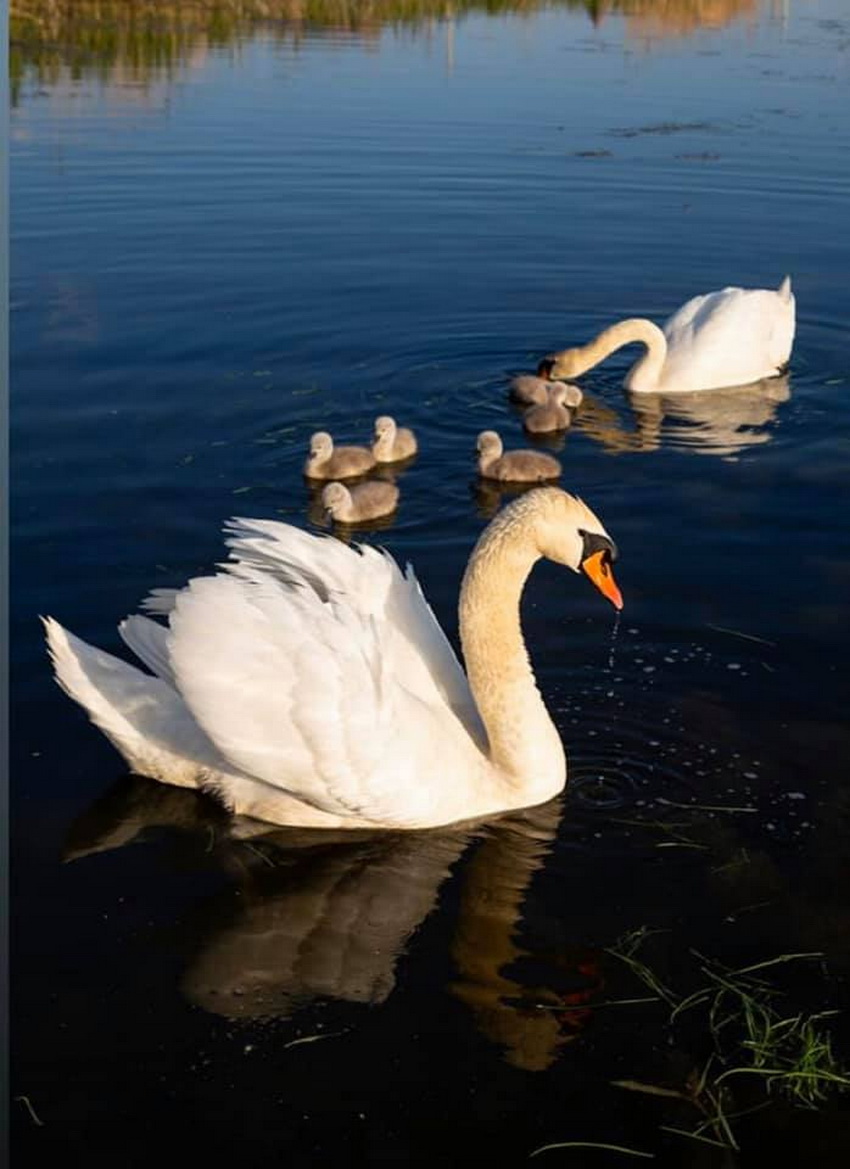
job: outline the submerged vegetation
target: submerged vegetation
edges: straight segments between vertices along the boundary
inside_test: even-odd
[[[648,942],[665,930],[651,930],[644,926],[625,933],[606,951],[652,992],[651,997],[617,1000],[621,1004],[653,1002],[666,1008],[667,1041],[657,1048],[672,1053],[676,1074],[644,1079],[612,1079],[611,1087],[654,1099],[672,1115],[659,1117],[674,1122],[657,1124],[659,1133],[724,1150],[739,1151],[739,1120],[770,1107],[773,1099],[810,1110],[820,1109],[836,1093],[850,1090],[850,1075],[837,1059],[824,1021],[839,1014],[834,1010],[782,1012],[779,1005],[791,998],[778,983],[783,970],[800,970],[801,964],[822,963],[822,953],[789,953],[736,969],[693,950],[688,951],[689,969],[681,975],[697,982],[696,989],[685,995],[672,987],[670,975],[661,976],[643,955]],[[569,1149],[596,1149],[638,1158],[654,1159],[657,1152],[601,1141],[572,1140],[550,1142],[531,1151],[529,1156]]]
[[[209,50],[233,45],[262,26],[270,36],[297,42],[306,30],[361,37],[378,37],[384,26],[431,29],[437,22],[457,20],[473,14],[527,14],[556,9],[584,11],[595,24],[614,14],[627,18],[632,35],[684,35],[703,25],[716,26],[756,13],[760,0],[12,0],[9,19],[12,98],[14,103],[29,69],[42,85],[89,75],[127,85],[148,83],[156,74],[190,64]]]
[[[732,1121],[768,1106],[767,1096],[780,1096],[793,1105],[816,1110],[834,1093],[850,1090],[850,1077],[834,1055],[830,1036],[822,1023],[837,1011],[782,1013],[778,1006],[787,996],[770,976],[789,964],[823,959],[820,953],[786,954],[736,970],[691,950],[699,979],[698,989],[685,996],[671,989],[639,954],[653,932],[640,927],[621,938],[607,951],[629,968],[634,975],[670,1008],[669,1026],[693,1023],[697,1035],[710,1037],[711,1049],[695,1060],[684,1085],[676,1088],[635,1081],[614,1081],[614,1086],[655,1096],[688,1101],[703,1117],[692,1129],[661,1125],[664,1132],[731,1149],[739,1148]],[[733,1100],[733,1084],[748,1080],[760,1091],[760,1099]]]

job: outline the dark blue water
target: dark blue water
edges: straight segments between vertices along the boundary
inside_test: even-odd
[[[254,1165],[464,1165],[481,1158],[518,1164],[550,1141],[598,1141],[655,1153],[662,1165],[762,1164],[779,1149],[816,1165],[846,1164],[850,1126],[840,1101],[815,1114],[777,1102],[737,1124],[739,1154],[660,1131],[697,1124],[696,1109],[610,1086],[624,1078],[680,1087],[702,1057],[704,1036],[671,1036],[657,1004],[588,1009],[587,1004],[647,994],[606,951],[628,929],[661,929],[652,958],[687,991],[692,948],[736,967],[791,952],[822,952],[785,986],[795,1010],[847,1007],[848,941],[848,456],[850,452],[849,28],[842,0],[789,0],[683,36],[662,24],[560,10],[383,29],[373,36],[255,29],[165,69],[26,73],[12,118],[12,622],[15,953],[14,1074],[15,1112],[20,1163],[138,1166],[164,1154]],[[440,621],[455,636],[457,590],[467,554],[500,496],[475,481],[474,436],[494,427],[511,447],[525,443],[505,391],[508,375],[626,315],[662,319],[690,296],[728,284],[773,287],[789,271],[798,300],[798,333],[789,377],[751,391],[634,407],[619,386],[629,358],[620,355],[583,378],[587,398],[561,448],[564,486],[586,498],[618,542],[625,613],[614,638],[611,611],[586,585],[548,564],[536,570],[524,600],[523,624],[540,685],[570,753],[571,786],[552,806],[482,829],[347,840],[285,831],[255,838],[204,799],[123,774],[120,758],[52,681],[37,616],[50,613],[80,636],[125,657],[115,626],[153,586],[177,586],[222,558],[221,523],[235,513],[312,525],[301,467],[313,429],[362,443],[381,412],[417,429],[422,453],[399,477],[402,503],[393,525],[369,536],[414,566]],[[541,1155],[570,1164],[602,1164],[615,1154],[572,1150]],[[840,1016],[833,1043],[847,1057],[850,1036]]]

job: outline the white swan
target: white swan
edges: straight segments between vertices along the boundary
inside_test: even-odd
[[[552,354],[551,378],[574,378],[591,369],[620,347],[635,342],[645,344],[646,352],[633,364],[624,381],[625,389],[637,392],[685,392],[745,385],[781,374],[789,362],[795,331],[795,301],[788,275],[776,291],[730,287],[691,299],[667,320],[662,328],[643,318],[629,318],[606,329],[588,344]]]
[[[76,638],[50,617],[43,620],[57,681],[111,740],[133,771],[174,785],[201,788],[218,795],[232,811],[275,823],[305,826],[417,828],[442,825],[545,802],[563,788],[567,771],[562,743],[535,684],[519,624],[519,600],[526,578],[541,555],[587,575],[618,609],[623,605],[610,568],[617,551],[599,520],[584,503],[557,488],[539,488],[510,503],[484,531],[470,558],[460,591],[459,620],[467,679],[409,567],[404,575],[389,554],[364,545],[358,548],[269,520],[230,520],[230,559],[216,576],[193,579],[183,590],[155,590],[142,607],[168,617],[167,625],[136,614],[118,626],[125,642],[153,672],[152,676]]]

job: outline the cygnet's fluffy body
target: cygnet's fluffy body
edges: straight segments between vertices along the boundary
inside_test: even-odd
[[[376,519],[390,514],[398,508],[399,490],[394,484],[376,480],[346,487],[341,482],[332,482],[322,489],[322,505],[334,521],[342,523],[354,523]]]
[[[559,477],[562,472],[561,464],[552,456],[536,451],[520,450],[503,453],[503,445],[498,433],[491,431],[484,431],[478,437],[477,445],[479,474],[485,478],[510,482],[545,482]]]
[[[556,386],[563,387],[566,394],[566,406],[576,407],[581,403],[583,395],[579,387],[565,382],[551,380],[551,371],[554,359],[548,358],[539,363],[536,374],[522,374],[512,379],[509,385],[509,395],[512,400],[522,405],[547,405],[549,398],[549,390]]]
[[[558,382],[549,383],[548,400],[543,404],[531,406],[523,416],[523,426],[530,433],[547,433],[567,429],[571,424],[572,418],[568,406],[567,386]]]
[[[364,447],[350,446],[335,447],[330,434],[323,432],[318,432],[312,435],[310,443],[310,453],[304,465],[304,473],[307,478],[335,480],[356,477],[366,473],[375,467],[375,459],[371,451]]]
[[[381,416],[374,421],[374,438],[371,449],[377,463],[389,463],[402,461],[416,454],[418,447],[417,439],[409,428],[399,428],[393,418],[388,416]]]

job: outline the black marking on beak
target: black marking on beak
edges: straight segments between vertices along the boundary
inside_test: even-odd
[[[617,547],[613,540],[597,533],[588,532],[580,529],[579,534],[583,540],[582,562],[596,553],[605,552],[612,563],[616,561],[619,555]]]

